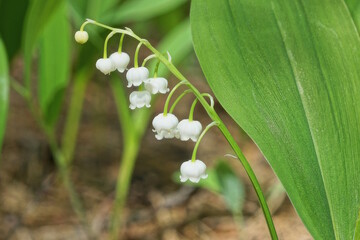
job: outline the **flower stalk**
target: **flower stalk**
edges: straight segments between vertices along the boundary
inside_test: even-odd
[[[89,19],[88,18],[87,22],[107,29],[116,33],[119,33],[127,35],[139,41],[135,56],[135,67],[138,67],[137,57],[140,46],[143,45],[151,51],[161,63],[165,65],[174,76],[178,78],[180,82],[176,85],[170,93],[165,103],[163,116],[166,116],[170,99],[177,88],[184,84],[189,88],[203,107],[213,122],[212,124],[208,125],[199,138],[194,150],[192,158],[193,162],[195,158],[198,145],[201,139],[204,135],[212,126],[216,125],[222,133],[234,151],[245,170],[251,182],[256,193],[261,207],[264,214],[271,238],[277,240],[278,238],[268,205],[267,204],[259,183],[249,163],[245,157],[237,143],[213,107],[213,101],[210,101],[210,105],[205,99],[205,95],[199,92],[171,62],[169,57],[167,58],[150,44],[147,40],[143,39],[138,36],[129,28],[121,29],[113,28]]]

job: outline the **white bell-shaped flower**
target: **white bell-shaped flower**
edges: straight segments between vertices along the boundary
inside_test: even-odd
[[[159,93],[164,94],[168,92],[169,90],[168,86],[168,82],[165,78],[159,77],[161,78],[150,78],[146,80],[145,85],[145,89],[151,93],[151,94],[155,94]]]
[[[155,136],[157,140],[161,140],[164,138],[168,139],[176,137],[176,138],[180,137],[178,135],[177,127],[178,123],[178,118],[174,115],[170,113],[167,113],[165,117],[163,113],[159,114],[153,119],[152,124],[154,128],[153,130],[156,134]]]
[[[85,31],[78,31],[75,33],[75,37],[74,35],[76,42],[77,42],[81,44],[83,44],[87,42],[89,37],[87,32]]]
[[[121,73],[123,73],[126,69],[130,61],[130,58],[128,54],[124,52],[118,53],[120,52],[115,52],[111,54],[109,58],[111,61],[113,65],[113,68],[118,70]]]
[[[182,141],[186,141],[190,139],[195,142],[196,142],[198,138],[202,131],[202,126],[200,122],[198,121],[190,121],[189,119],[185,119],[180,121],[177,127],[179,132],[180,138]]]
[[[112,62],[109,58],[101,58],[97,60],[96,64],[96,68],[102,72],[102,73],[107,74],[108,74],[114,70]]]
[[[130,104],[129,108],[133,110],[136,108],[141,108],[145,106],[148,108],[152,105],[150,105],[151,99],[151,95],[149,92],[145,91],[135,91],[131,93],[129,97],[130,103]]]
[[[127,87],[135,86],[139,86],[148,79],[149,73],[148,69],[145,67],[140,67],[136,68],[133,68],[129,69],[126,75],[126,80],[127,78],[128,83]]]
[[[206,165],[200,160],[196,160],[193,162],[192,160],[188,160],[188,161],[182,163],[180,170],[181,175],[180,176],[180,180],[181,182],[185,182],[188,180],[192,181],[191,182],[197,183],[201,180],[199,179],[205,179],[209,176],[206,173]]]

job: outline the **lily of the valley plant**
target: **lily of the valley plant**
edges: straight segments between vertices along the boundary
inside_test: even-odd
[[[120,29],[111,27],[97,22],[88,18],[75,35],[75,40],[81,44],[86,43],[89,37],[84,28],[87,24],[93,24],[111,31],[105,39],[103,57],[96,61],[96,68],[105,74],[109,74],[115,71],[122,73],[126,71],[127,87],[138,88],[129,95],[130,109],[142,108],[151,106],[151,95],[169,93],[165,103],[163,112],[158,114],[152,121],[153,131],[157,140],[176,138],[185,141],[191,140],[196,142],[191,159],[183,162],[180,168],[180,182],[190,181],[196,183],[203,179],[207,178],[205,163],[196,157],[197,150],[202,139],[210,128],[216,125],[223,134],[233,149],[238,158],[244,167],[249,177],[258,196],[260,204],[264,213],[272,239],[277,239],[276,231],[269,210],[257,179],[254,173],[239,147],[230,133],[214,109],[214,101],[212,96],[207,93],[200,93],[180,72],[172,63],[170,53],[164,55],[157,50],[146,40],[139,37],[129,28]],[[196,97],[190,108],[188,119],[178,120],[173,111],[178,102],[188,93],[192,93]],[[128,65],[130,61],[129,55],[122,50],[123,41],[125,36],[129,36],[139,42],[134,55],[134,66],[128,70]],[[198,101],[203,106],[212,121],[203,130],[202,123],[193,119],[194,111]],[[168,82],[165,78],[157,76],[160,62],[180,81],[169,92]],[[107,44],[109,39],[114,36],[119,36],[120,38],[118,51],[107,57]],[[144,59],[141,66],[139,66],[138,56],[141,46],[147,47],[153,54]],[[156,60],[157,64],[151,76],[146,66],[147,62],[151,59]],[[177,96],[170,109],[169,108],[170,101],[172,97],[182,86],[184,90]]]

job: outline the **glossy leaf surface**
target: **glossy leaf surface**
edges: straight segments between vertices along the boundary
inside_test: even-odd
[[[299,215],[315,239],[352,239],[360,203],[360,67],[360,41],[353,15],[343,0],[299,0],[295,1],[241,0],[202,1],[196,0],[192,2],[191,17],[192,32],[196,52],[205,75],[217,98],[226,110],[257,144],[281,181]]]

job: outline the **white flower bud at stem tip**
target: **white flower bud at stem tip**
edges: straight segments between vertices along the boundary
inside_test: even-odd
[[[87,32],[85,31],[78,31],[75,33],[75,37],[74,35],[76,42],[77,42],[81,44],[83,44],[87,42],[89,37]]]

